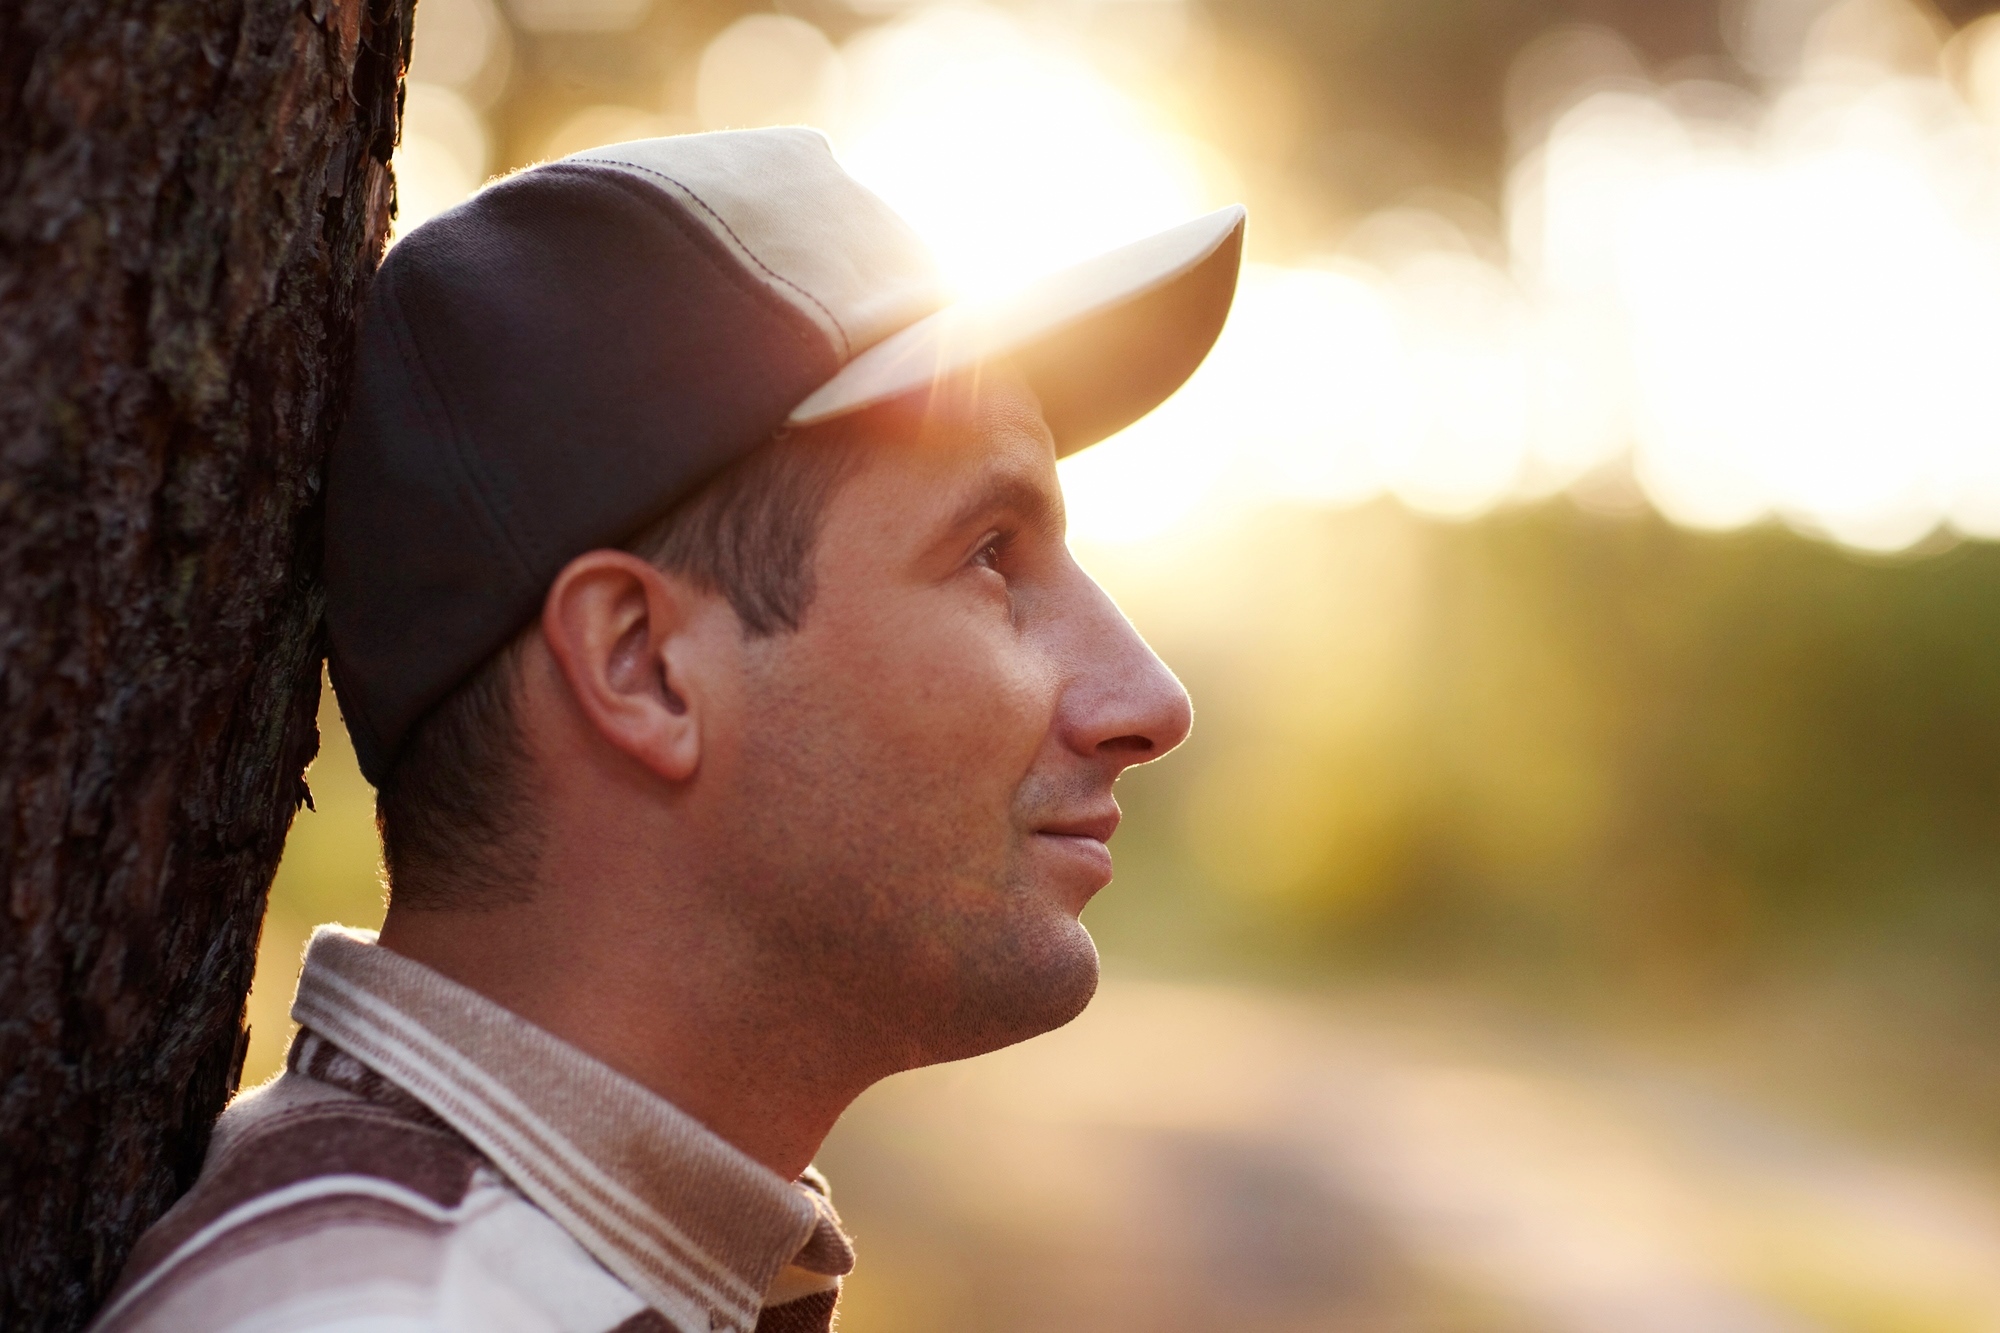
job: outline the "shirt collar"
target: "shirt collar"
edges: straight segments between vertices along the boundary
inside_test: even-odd
[[[669,1316],[700,1310],[714,1328],[750,1331],[782,1271],[790,1285],[817,1280],[827,1285],[853,1267],[852,1250],[816,1176],[793,1183],[765,1168],[656,1094],[466,987],[375,943],[373,933],[322,926],[310,943],[291,1015],[416,1098],[484,1153],[511,1182],[648,1303]]]

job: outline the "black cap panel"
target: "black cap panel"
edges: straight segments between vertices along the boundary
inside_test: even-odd
[[[840,356],[821,329],[758,280],[673,198],[613,170],[552,164],[501,182],[400,240],[384,261],[364,317],[351,415],[329,461],[327,577],[333,675],[365,775],[379,783],[415,721],[537,614],[549,580],[577,553],[626,538],[708,477],[771,435],[798,401],[839,369]]]

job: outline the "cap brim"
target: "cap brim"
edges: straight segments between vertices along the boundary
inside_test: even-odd
[[[1230,206],[1050,276],[1005,299],[961,301],[906,327],[856,357],[794,409],[786,424],[797,427],[823,422],[911,393],[980,363],[1006,357],[1038,395],[1061,457],[1129,426],[1173,393],[1201,363],[1221,330],[1236,289],[1245,216],[1242,206]]]

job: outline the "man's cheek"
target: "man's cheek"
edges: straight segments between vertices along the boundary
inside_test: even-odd
[[[933,748],[954,752],[962,761],[978,762],[1037,747],[1053,711],[1053,694],[1041,663],[1021,645],[1010,629],[981,624],[966,625],[961,617],[947,617],[944,622],[910,625],[906,655],[897,663],[882,660],[862,665],[860,687],[868,693],[883,725],[901,734],[917,754]]]
[[[976,789],[982,800],[1012,805],[1012,794],[1043,749],[1053,712],[1032,680],[995,673],[965,683],[947,735],[941,734],[938,742],[948,753],[946,757],[969,787]]]

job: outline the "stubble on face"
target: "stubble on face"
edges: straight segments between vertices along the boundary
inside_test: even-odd
[[[904,568],[909,541],[892,502],[917,496],[994,442],[956,437],[955,459],[913,455],[908,440],[880,450],[836,497],[823,540],[818,595],[798,634],[752,642],[745,653],[748,708],[730,768],[744,823],[718,868],[761,966],[782,970],[806,1030],[836,1033],[871,1076],[986,1052],[1060,1026],[1080,1013],[1095,991],[1099,966],[1094,944],[1076,917],[1091,891],[1050,870],[1041,829],[1073,809],[1108,802],[1109,781],[1051,738],[1060,688],[1059,669],[1005,618],[938,590]],[[1031,441],[1055,486],[1045,439]]]

